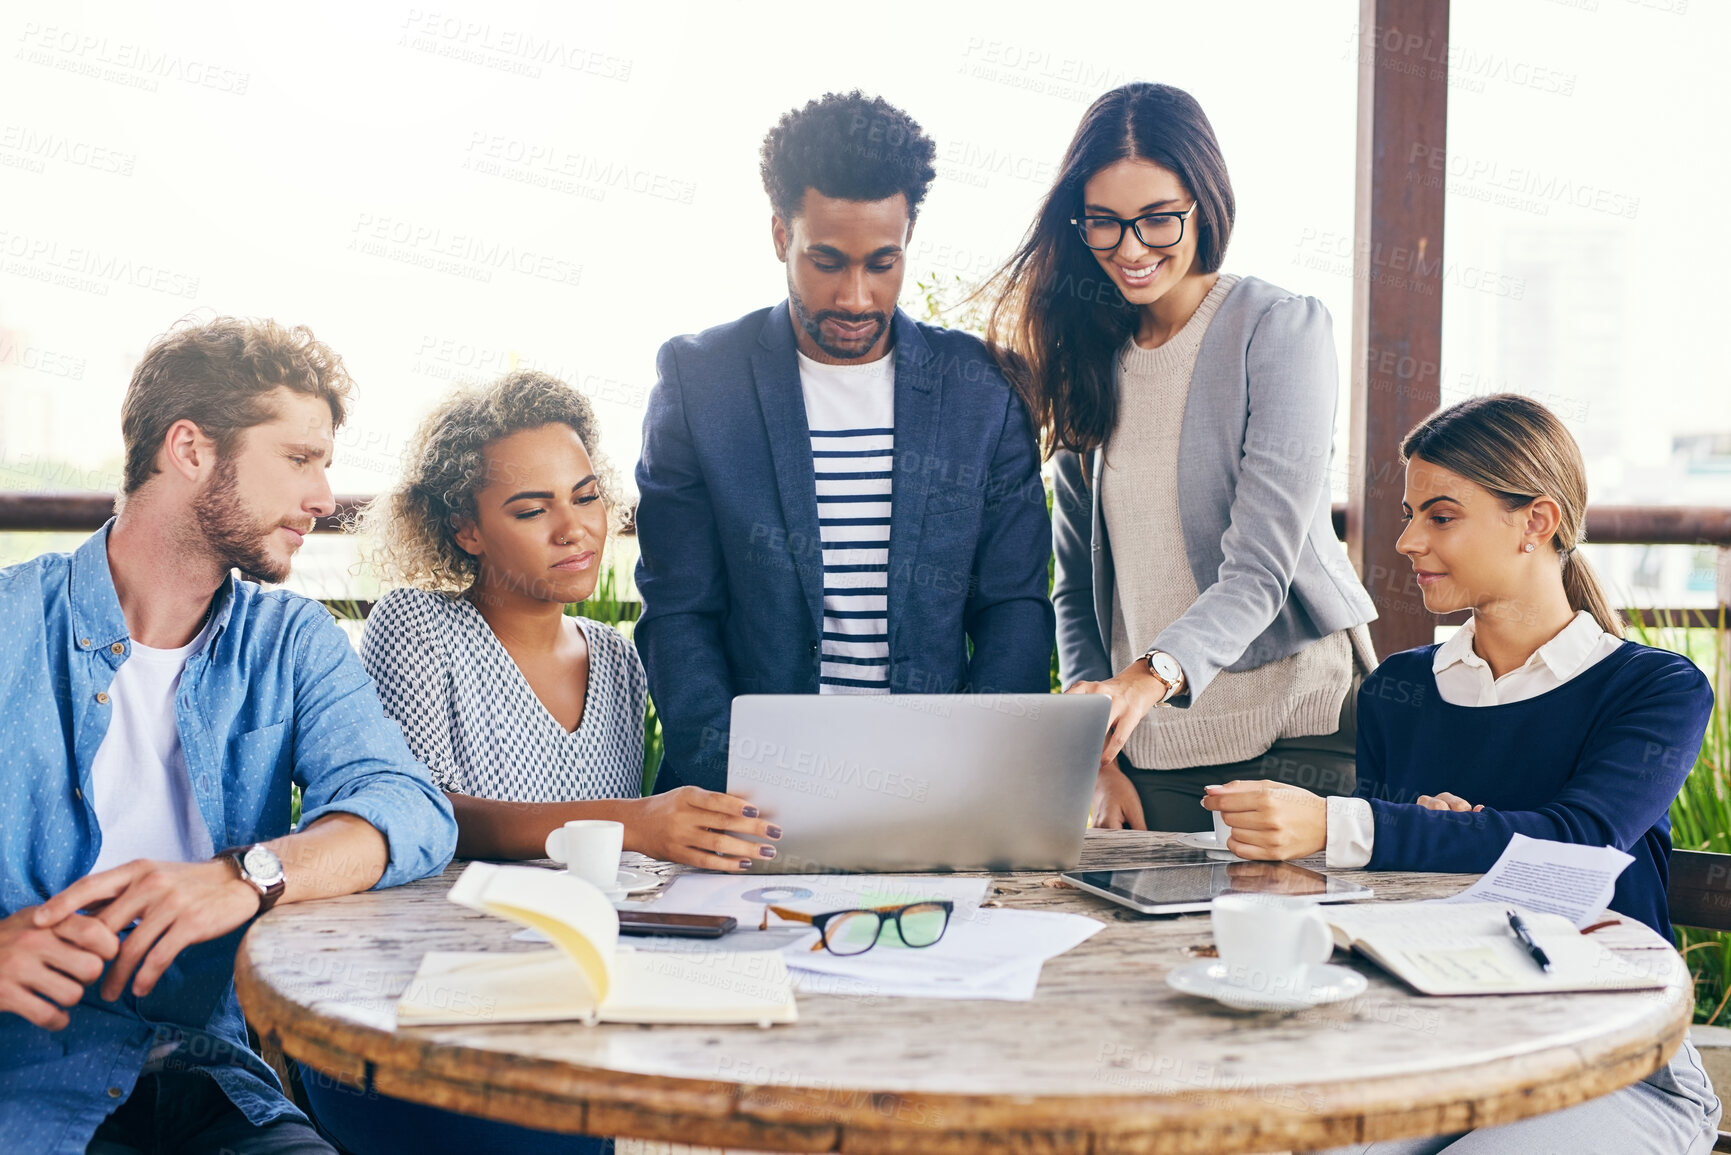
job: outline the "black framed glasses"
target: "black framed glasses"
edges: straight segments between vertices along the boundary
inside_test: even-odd
[[[820,932],[820,938],[811,950],[825,949],[842,956],[861,954],[875,946],[886,924],[893,925],[900,940],[906,947],[919,948],[932,946],[942,938],[953,910],[953,902],[948,900],[930,900],[882,907],[852,909],[812,914],[777,905],[766,906],[759,930],[768,929],[771,912],[787,920],[808,923]]]
[[[1160,249],[1174,246],[1183,239],[1185,222],[1195,210],[1199,202],[1194,202],[1190,208],[1181,212],[1164,212],[1145,214],[1132,220],[1102,215],[1085,215],[1071,220],[1086,247],[1098,251],[1113,251],[1121,244],[1126,226],[1132,228],[1139,241],[1146,247]]]

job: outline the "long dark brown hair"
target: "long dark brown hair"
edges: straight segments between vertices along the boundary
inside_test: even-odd
[[[997,293],[987,326],[987,342],[1044,436],[1048,453],[1060,448],[1085,454],[1106,442],[1119,416],[1113,356],[1136,329],[1140,310],[1126,301],[1069,222],[1082,210],[1084,185],[1099,171],[1125,158],[1151,161],[1174,172],[1198,201],[1189,226],[1198,230],[1197,267],[1204,274],[1219,270],[1233,225],[1235,202],[1223,157],[1209,121],[1193,96],[1170,85],[1136,82],[1105,93],[1087,110],[1064,156],[1058,176],[1017,252],[986,284]]]
[[[1408,433],[1401,446],[1403,460],[1421,458],[1487,489],[1508,512],[1525,507],[1541,496],[1550,496],[1560,507],[1559,525],[1549,544],[1558,559],[1565,594],[1571,610],[1587,610],[1605,631],[1617,637],[1624,636],[1624,620],[1610,604],[1594,571],[1577,547],[1585,541],[1584,521],[1587,504],[1586,473],[1578,444],[1560,420],[1545,406],[1529,398],[1507,393],[1476,396],[1436,411]]]

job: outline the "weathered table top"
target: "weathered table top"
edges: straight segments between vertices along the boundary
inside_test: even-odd
[[[1002,905],[1086,913],[1108,925],[1080,947],[1047,963],[1031,1003],[799,995],[800,1022],[775,1028],[556,1024],[495,1024],[395,1029],[393,1006],[426,950],[537,949],[512,939],[516,927],[446,901],[456,867],[442,879],[271,911],[247,933],[236,964],[236,984],[249,1019],[291,1057],[380,1093],[549,1129],[768,1150],[872,1152],[1254,1152],[1464,1130],[1555,1110],[1636,1082],[1657,1069],[1681,1043],[1691,1015],[1689,976],[1676,954],[1673,982],[1663,991],[1439,999],[1418,996],[1359,959],[1370,986],[1359,999],[1291,1014],[1240,1012],[1168,989],[1163,978],[1212,942],[1206,915],[1149,919],[1038,874],[1002,876],[993,884]],[[1172,835],[1091,831],[1082,857],[1085,868],[1197,859]],[[1435,897],[1461,890],[1474,876],[1339,872],[1376,888],[1378,899]]]

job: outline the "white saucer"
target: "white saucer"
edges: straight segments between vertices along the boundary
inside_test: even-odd
[[[628,894],[644,892],[655,889],[662,885],[664,880],[661,876],[645,871],[632,870],[621,868],[617,873],[614,887],[602,888],[602,892],[609,901],[616,904],[625,900]]]
[[[1217,960],[1206,960],[1179,967],[1167,975],[1168,985],[1184,993],[1211,998],[1237,1009],[1263,1011],[1293,1011],[1355,997],[1366,989],[1367,981],[1363,975],[1347,967],[1329,964],[1314,964],[1307,968],[1307,983],[1299,989],[1258,990],[1227,981],[1228,966]]]
[[[1180,834],[1179,843],[1189,848],[1206,851],[1211,859],[1224,861],[1245,861],[1232,851],[1219,843],[1214,831],[1205,831]]]
[[[663,877],[653,872],[621,868],[618,872],[615,886],[628,892],[638,892],[658,888],[666,881]]]

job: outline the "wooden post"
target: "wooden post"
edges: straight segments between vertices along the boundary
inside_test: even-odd
[[[1433,642],[1436,619],[1425,610],[1409,565],[1393,548],[1401,531],[1400,502],[1405,480],[1397,449],[1406,432],[1440,405],[1440,380],[1449,0],[1361,0],[1358,36],[1359,94],[1352,345],[1352,431],[1346,541],[1350,555],[1380,614],[1370,629],[1379,656]]]
[[[1722,545],[1715,549],[1716,591],[1717,608],[1715,617],[1717,626],[1716,665],[1714,673],[1714,689],[1717,701],[1722,704],[1731,699],[1731,549]]]

